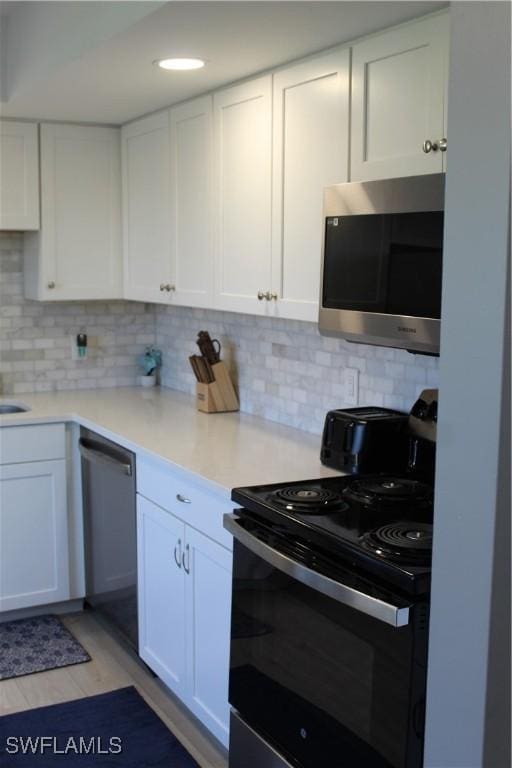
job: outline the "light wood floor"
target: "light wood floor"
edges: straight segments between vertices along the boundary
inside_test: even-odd
[[[225,751],[210,739],[205,731],[136,657],[132,654],[88,611],[60,617],[92,657],[91,662],[7,680],[0,681],[0,715],[11,713],[102,693],[134,684],[140,694],[167,725],[202,768],[227,768],[227,757]]]

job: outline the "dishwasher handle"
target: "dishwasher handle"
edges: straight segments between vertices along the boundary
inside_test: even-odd
[[[81,455],[84,460],[101,464],[116,472],[132,477],[133,471],[131,462],[127,461],[123,461],[116,457],[111,453],[105,451],[102,445],[86,438],[79,438],[79,450]]]

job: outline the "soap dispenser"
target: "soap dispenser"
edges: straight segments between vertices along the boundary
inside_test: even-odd
[[[78,355],[78,358],[81,359],[85,358],[87,354],[87,334],[83,333],[79,333],[76,338],[76,342]]]

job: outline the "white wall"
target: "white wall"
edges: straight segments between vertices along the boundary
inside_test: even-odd
[[[502,768],[501,763],[489,763],[484,756],[485,726],[497,491],[500,475],[499,461],[507,271],[509,255],[508,232],[510,205],[510,5],[504,2],[455,2],[451,10],[451,53],[449,93],[445,250],[444,263],[437,468],[425,761],[426,768]],[[502,578],[510,578],[505,568]]]
[[[511,754],[511,550],[511,369],[510,278],[509,274],[505,342],[505,373],[502,397],[502,411],[500,457],[500,470],[498,480],[498,493],[495,531],[490,634],[489,641],[484,761],[485,766],[509,766]]]

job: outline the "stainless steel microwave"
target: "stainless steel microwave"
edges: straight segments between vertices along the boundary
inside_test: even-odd
[[[350,341],[392,347],[433,354],[439,354],[444,208],[444,173],[338,185],[326,188],[324,194],[324,238],[320,287],[319,329],[322,334],[340,336]]]

